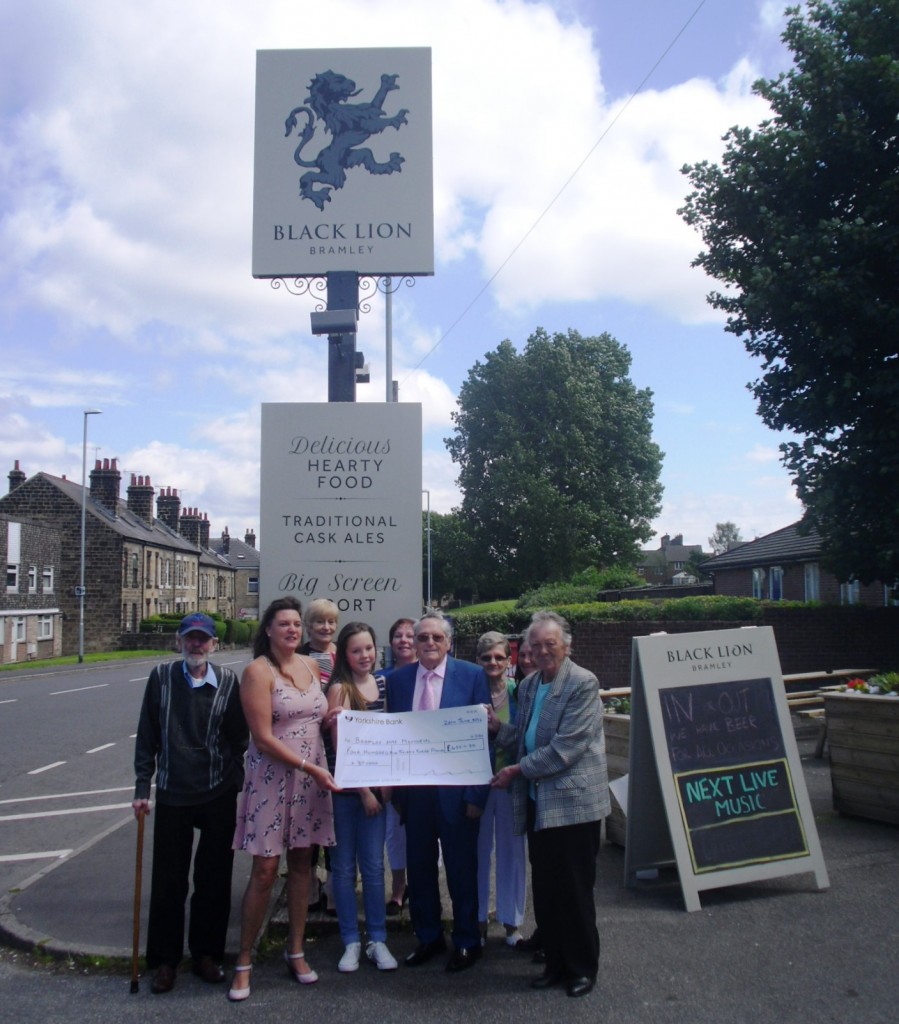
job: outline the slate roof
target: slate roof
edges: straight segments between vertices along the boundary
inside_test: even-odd
[[[798,522],[772,533],[743,544],[701,563],[704,571],[713,573],[720,570],[749,567],[757,567],[819,560],[821,553],[821,540],[819,534],[813,530],[807,535],[799,535]]]
[[[260,565],[260,551],[235,537],[230,537],[228,553],[223,552],[223,545],[221,537],[210,539],[209,547],[233,569],[258,570]]]
[[[196,554],[199,550],[181,535],[171,529],[161,520],[154,518],[153,522],[149,523],[128,509],[127,504],[120,499],[117,503],[117,511],[115,517],[107,507],[92,497],[88,491],[85,511],[106,524],[109,528],[124,538],[142,543],[148,543]],[[38,475],[55,487],[80,507],[82,496],[82,484],[69,480],[53,476],[41,471]]]

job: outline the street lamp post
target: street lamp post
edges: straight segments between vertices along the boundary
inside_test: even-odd
[[[88,409],[83,412],[82,480],[80,538],[80,569],[79,586],[77,592],[79,602],[78,662],[83,664],[84,656],[84,614],[85,592],[85,547],[86,525],[86,498],[87,488],[86,471],[87,449],[87,429],[89,416],[101,414],[101,409]]]
[[[430,499],[430,489],[423,489],[422,493],[427,496],[427,518],[426,523],[427,545],[427,604],[426,606],[429,613],[432,609],[432,565],[431,542],[431,522]]]

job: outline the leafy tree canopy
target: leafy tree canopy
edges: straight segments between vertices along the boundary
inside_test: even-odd
[[[775,79],[756,82],[754,90],[769,102],[774,115],[755,130],[735,127],[725,135],[726,149],[720,166],[703,162],[684,168],[694,189],[680,213],[701,232],[706,248],[694,262],[726,286],[708,297],[711,305],[728,313],[728,330],[742,338],[748,351],[762,360],[762,374],[750,385],[763,421],[774,430],[789,429],[802,439],[780,446],[805,508],[804,526],[820,532],[830,568],[843,578],[893,580],[899,573],[899,291],[899,0],[810,0],[803,9],[791,7],[784,39],[794,56],[794,68]]]
[[[716,523],[714,534],[707,539],[715,555],[726,552],[730,546],[740,543],[743,539],[739,527],[730,521]]]
[[[583,338],[576,330],[551,335],[538,328],[520,354],[507,339],[471,369],[461,389],[453,437],[445,439],[452,458],[460,467],[459,483],[464,495],[460,510],[472,547],[471,572],[477,576],[481,596],[514,594],[539,583],[567,578],[588,565],[606,566],[634,561],[639,544],[652,536],[650,521],[658,514],[662,490],[659,481],[662,453],[651,438],[652,392],[637,389],[628,377],[631,360],[628,350],[608,334]]]

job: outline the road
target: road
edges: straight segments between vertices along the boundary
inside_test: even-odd
[[[332,926],[308,933],[306,946],[321,983],[306,987],[291,983],[274,955],[256,964],[250,1002],[230,1005],[221,986],[209,986],[182,971],[171,995],[152,996],[146,975],[134,996],[123,973],[83,973],[74,963],[25,968],[10,950],[0,954],[1,1018],[23,1024],[106,1021],[210,1021],[236,1014],[267,1024],[294,1018],[351,1020],[355,1024],[393,1024],[508,1021],[627,1024],[748,1024],[775,1019],[783,1024],[893,1024],[899,999],[899,979],[894,964],[899,935],[896,914],[896,878],[899,873],[899,833],[894,826],[839,816],[833,811],[828,763],[812,757],[813,739],[799,745],[832,888],[819,892],[810,876],[793,876],[703,892],[701,911],[686,914],[675,871],[635,890],[622,887],[623,850],[605,843],[600,853],[595,894],[603,950],[598,988],[585,999],[571,1000],[557,989],[536,993],[527,986],[536,969],[526,955],[506,949],[494,924],[483,962],[462,976],[444,973],[442,961],[382,974],[366,963],[351,976],[336,972],[342,945]],[[77,936],[129,948],[135,829],[130,812],[132,740],[145,677],[152,663],[0,679],[0,867],[4,895],[44,871],[41,878],[10,898],[12,913],[50,924],[45,933],[64,943]],[[390,930],[390,947],[399,958],[415,946],[408,925]],[[249,860],[244,856],[235,871],[235,908]]]
[[[24,674],[18,672],[0,675],[0,892],[20,887],[37,873],[52,868],[59,859],[77,855],[132,819],[130,804],[133,791],[133,744],[144,687],[149,672],[159,659],[127,661]],[[218,660],[240,672],[250,652],[225,652]]]

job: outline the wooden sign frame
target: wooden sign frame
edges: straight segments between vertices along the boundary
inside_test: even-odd
[[[639,637],[633,639],[631,728],[625,868],[625,885],[633,885],[639,872],[676,863],[687,911],[701,910],[699,894],[703,890],[813,871],[818,888],[828,888],[828,879],[789,713],[772,627],[749,628]]]

